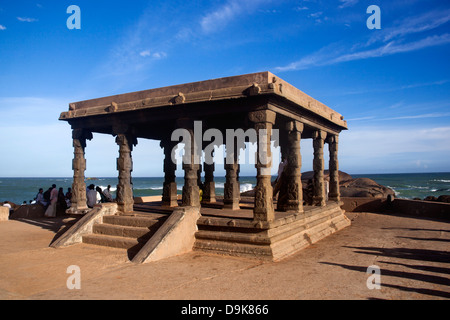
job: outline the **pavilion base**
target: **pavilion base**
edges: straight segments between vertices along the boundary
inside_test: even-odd
[[[198,229],[194,246],[194,250],[225,255],[238,256],[263,260],[278,261],[291,255],[316,242],[350,225],[350,220],[345,216],[344,212],[340,207],[340,203],[330,202],[324,207],[313,207],[305,208],[305,212],[298,215],[289,215],[269,223],[255,222],[249,219],[243,219],[224,217],[203,216],[197,221]]]

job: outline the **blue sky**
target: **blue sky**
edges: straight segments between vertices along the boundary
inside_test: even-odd
[[[27,1],[0,1],[0,142],[3,151],[0,160],[0,177],[23,176],[72,176],[71,164],[73,156],[70,125],[58,120],[60,112],[67,110],[70,102],[182,83],[263,71],[270,71],[345,116],[349,129],[340,136],[340,170],[353,173],[437,172],[450,170],[450,3],[446,1],[421,0],[405,1],[346,0],[328,1],[251,0],[179,1]],[[117,147],[113,137],[96,134],[86,148],[87,176],[116,176]],[[133,153],[134,176],[160,176],[162,172],[162,153],[158,142],[140,139]],[[81,30],[69,30],[65,24],[70,15],[66,11],[71,4],[81,8]],[[381,10],[381,29],[368,29],[366,23],[371,14],[365,12],[370,5],[377,5]],[[302,142],[303,171],[312,170],[312,148],[310,139]],[[254,168],[246,166],[242,174],[255,175]]]

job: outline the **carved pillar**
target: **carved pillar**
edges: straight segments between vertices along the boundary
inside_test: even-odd
[[[339,135],[332,135],[328,140],[330,157],[329,162],[329,175],[330,179],[329,186],[329,197],[328,197],[330,201],[340,201],[339,177],[338,149],[338,145]]]
[[[134,143],[135,139],[132,137],[125,134],[118,134],[116,138],[116,142],[119,147],[119,157],[117,160],[117,169],[119,173],[118,179],[117,192],[117,197],[118,211],[125,213],[133,211],[134,202],[131,176],[132,168],[132,159],[131,155],[132,147]]]
[[[318,130],[313,133],[313,144],[314,152],[313,169],[314,173],[313,180],[313,205],[318,206],[325,206],[326,204],[325,184],[324,177],[324,157],[323,153],[324,147],[324,141],[326,138],[327,133],[321,130]]]
[[[205,161],[204,166],[205,176],[204,191],[202,201],[204,203],[211,203],[216,202],[215,190],[214,173],[215,167],[214,163],[208,165]]]
[[[200,206],[200,198],[198,182],[198,171],[200,166],[199,161],[197,154],[197,146],[195,142],[194,133],[193,129],[186,129],[189,133],[191,140],[190,146],[185,144],[185,154],[183,158],[184,182],[182,193],[182,206]]]
[[[240,185],[238,176],[239,172],[239,158],[238,154],[239,150],[235,144],[232,146],[227,146],[226,150],[227,154],[225,161],[224,167],[226,171],[226,181],[224,187],[224,208],[229,209],[235,210],[239,210],[240,192]]]
[[[85,154],[86,140],[92,140],[92,133],[85,131],[81,129],[74,129],[72,134],[73,140],[74,154],[74,158],[72,164],[73,174],[74,172],[73,179],[72,190],[71,207],[67,211],[67,213],[72,214],[81,214],[88,209],[87,205],[86,192],[85,175],[86,165]]]
[[[162,200],[162,206],[169,207],[174,207],[178,205],[177,200],[176,170],[176,163],[174,163],[175,158],[171,156],[177,143],[170,140],[171,139],[166,139],[161,141],[160,145],[164,151],[164,163],[163,167],[164,173],[164,178]]]
[[[255,124],[255,128],[257,132],[257,160],[255,166],[257,170],[257,184],[255,188],[255,197],[254,220],[259,221],[274,221],[273,190],[271,183],[271,168],[272,164],[271,139],[272,128],[275,122],[276,115],[275,112],[268,110],[249,112],[249,119]]]
[[[286,180],[283,184],[278,202],[278,209],[284,211],[291,211],[295,213],[299,213],[303,212],[303,194],[301,178],[301,159],[300,146],[301,134],[303,131],[303,124],[297,121],[291,121],[286,124],[286,129],[288,133],[287,140],[288,140],[287,157],[287,164],[284,170],[284,176]]]

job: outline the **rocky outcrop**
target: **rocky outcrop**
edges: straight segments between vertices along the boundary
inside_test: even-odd
[[[339,171],[340,193],[341,197],[353,197],[386,198],[390,195],[395,197],[395,192],[391,189],[381,185],[377,183],[373,180],[368,178],[354,178],[350,175],[345,172]],[[313,172],[309,171],[302,174],[302,179],[305,190],[309,180],[313,178]],[[325,169],[324,174],[324,179],[329,182],[329,171]]]
[[[433,196],[429,196],[425,198],[424,197],[424,201],[430,201],[437,202],[450,203],[450,195],[442,195],[438,197]]]
[[[340,193],[341,197],[359,197],[382,198],[386,198],[390,195],[395,197],[395,192],[391,189],[381,185],[368,178],[354,178],[345,172],[339,171]],[[311,184],[313,177],[313,171],[302,173],[302,179],[304,199],[307,200],[311,191]],[[255,191],[251,190],[240,194],[243,196],[253,196]],[[324,179],[329,182],[329,170],[324,170]]]

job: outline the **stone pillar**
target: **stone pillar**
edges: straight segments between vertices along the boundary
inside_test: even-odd
[[[164,173],[164,178],[162,200],[162,206],[167,207],[173,207],[178,206],[177,197],[177,185],[175,180],[176,178],[176,163],[173,163],[175,159],[171,156],[177,143],[170,140],[171,139],[161,140],[160,146],[164,149],[164,163],[163,167]]]
[[[324,147],[324,141],[326,138],[327,133],[321,130],[318,130],[313,133],[313,144],[314,152],[313,169],[314,173],[313,180],[313,205],[318,206],[326,206],[326,200],[324,174],[324,157],[323,153]]]
[[[73,175],[71,206],[67,211],[67,213],[72,214],[81,214],[88,210],[87,203],[86,192],[85,175],[86,165],[85,154],[86,140],[92,140],[92,132],[87,132],[81,129],[74,129],[72,133],[73,140],[74,154],[74,158],[72,163]]]
[[[331,135],[328,140],[330,157],[329,162],[329,175],[330,179],[329,186],[329,201],[335,201],[340,202],[339,175],[338,151],[338,145],[339,135]]]
[[[185,145],[185,154],[183,158],[183,164],[182,166],[185,174],[184,177],[184,184],[182,192],[182,206],[200,206],[200,198],[198,182],[198,171],[200,166],[199,161],[197,154],[197,146],[195,142],[194,136],[194,132],[191,128],[186,130],[189,132],[191,144],[189,145]]]
[[[204,191],[202,199],[203,204],[204,203],[211,203],[216,202],[215,190],[214,173],[215,167],[214,163],[208,165],[205,161],[204,165],[205,178],[204,187]]]
[[[224,208],[226,209],[239,210],[240,192],[240,185],[238,177],[239,171],[239,156],[238,154],[239,150],[235,144],[229,148],[226,148],[227,155],[225,159],[224,167],[226,171],[226,181],[224,185]]]
[[[271,169],[272,165],[271,138],[272,128],[275,122],[276,115],[275,112],[268,110],[260,110],[249,113],[249,119],[254,123],[257,134],[257,159],[255,166],[257,170],[257,184],[255,188],[255,195],[254,218],[255,221],[273,221],[275,217],[274,215],[273,198],[273,189],[271,183]]]
[[[125,213],[132,212],[134,203],[133,194],[132,182],[131,178],[132,166],[132,159],[131,154],[133,143],[134,138],[125,134],[118,134],[116,138],[116,142],[119,147],[119,157],[117,160],[117,169],[119,173],[118,179],[117,192],[117,196],[116,200],[118,205],[118,211]]]
[[[283,184],[282,190],[280,190],[280,196],[278,202],[278,209],[282,211],[287,211],[297,213],[297,214],[303,212],[303,194],[301,178],[301,157],[300,148],[301,134],[303,131],[303,124],[297,121],[291,121],[286,124],[286,129],[288,133],[287,164],[284,170],[285,174],[284,176],[286,180]]]

